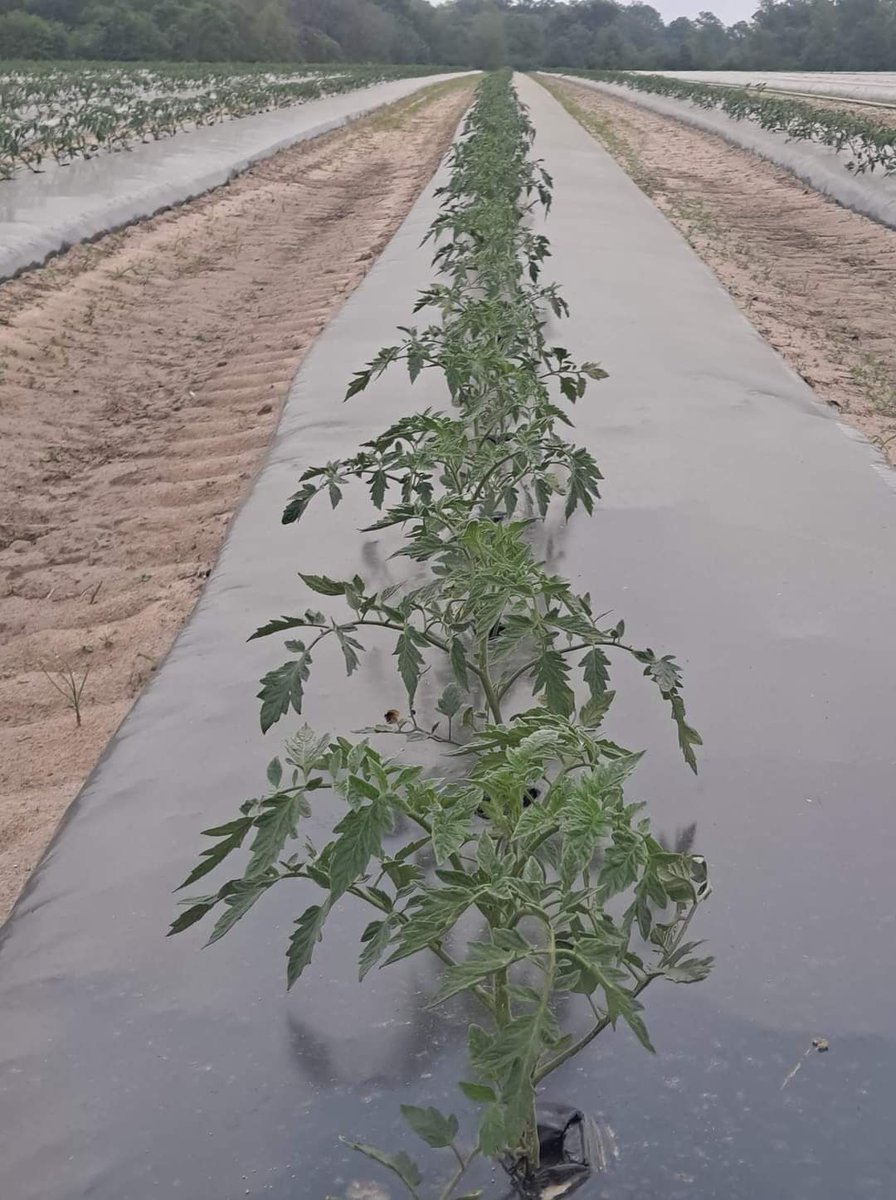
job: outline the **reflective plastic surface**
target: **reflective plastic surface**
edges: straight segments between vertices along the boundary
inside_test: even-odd
[[[48,163],[38,175],[22,170],[10,181],[0,181],[0,278],[10,277],[24,268],[41,263],[48,255],[191,198],[224,183],[256,161],[294,143],[329,131],[382,105],[393,102],[450,76],[435,75],[387,82],[277,110],[197,128],[145,144],[138,142],[125,151],[77,160],[66,166]]]

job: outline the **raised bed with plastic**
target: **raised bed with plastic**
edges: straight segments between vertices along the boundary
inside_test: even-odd
[[[407,222],[302,366],[268,462],[235,524],[197,612],[86,788],[3,933],[0,994],[5,1014],[0,1099],[5,1184],[17,1200],[168,1195],[308,1197],[378,1195],[443,1195],[460,1163],[480,1148],[455,1193],[640,1197],[648,1195],[829,1200],[892,1195],[891,919],[892,757],[896,495],[868,447],[845,434],[748,324],[680,237],[596,143],[533,81],[519,80],[549,181],[526,158],[527,126],[490,82],[494,141],[476,143],[488,108],[482,100],[464,141]],[[707,979],[686,987],[634,982],[665,954],[650,932],[701,899],[692,930],[717,960]],[[193,927],[166,941],[171,889],[190,873]],[[705,739],[695,777],[681,758],[697,750],[665,646],[686,663],[688,708]],[[645,868],[673,867],[671,904],[651,890],[625,921]],[[488,159],[495,190],[469,187],[477,153]],[[199,828],[215,829],[202,859],[219,873],[196,877]],[[224,916],[216,946],[199,953],[201,926]],[[564,773],[556,758],[575,743],[585,760]],[[631,777],[619,747],[648,748]],[[594,665],[593,650],[612,659],[612,689]],[[286,950],[298,982],[288,994],[280,963]],[[560,1061],[613,1015],[617,1024]],[[581,385],[603,369],[610,376],[580,397]],[[575,397],[576,436],[562,428]],[[706,855],[715,890],[704,902]],[[541,240],[548,191],[550,244]],[[356,363],[352,400],[339,403]],[[419,246],[434,221],[442,238]]]

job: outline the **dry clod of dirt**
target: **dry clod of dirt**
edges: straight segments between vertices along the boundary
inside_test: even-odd
[[[355,288],[431,176],[471,98],[472,83],[438,85],[334,134],[288,149],[193,203],[70,251],[0,290],[0,920],[107,741],[164,656],[207,578],[228,524],[266,450],[294,373],[315,336]],[[70,693],[81,687],[76,714]]]

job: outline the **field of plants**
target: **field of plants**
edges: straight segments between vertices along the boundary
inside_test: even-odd
[[[277,1200],[560,1200],[568,1196],[821,1200],[892,1197],[892,958],[880,949],[892,931],[892,714],[896,707],[892,488],[866,445],[848,437],[756,330],[636,181],[540,81],[501,70],[481,75],[452,110],[445,158],[370,272],[302,361],[268,452],[187,629],[111,744],[13,914],[0,945],[0,1003],[12,1022],[0,1062],[0,1154],[8,1156],[16,1200],[153,1200],[162,1194],[270,1196]],[[893,130],[803,101],[664,76],[599,71],[590,77],[683,99],[841,150],[853,172],[896,174]],[[112,108],[130,120],[137,104],[212,104],[271,106],[384,78],[355,71],[226,73],[122,70]],[[70,88],[88,109],[105,83],[51,68],[45,89],[61,121]],[[254,313],[276,321],[254,248],[245,269]],[[274,406],[257,406],[251,354],[243,376],[248,424]],[[289,304],[314,305],[314,287],[296,288],[285,256]]]
[[[0,180],[9,179],[22,167],[38,172],[46,162],[65,164],[103,152],[126,150],[138,141],[158,140],[186,129],[280,108],[388,80],[427,74],[427,68],[341,66],[324,68],[269,65],[154,64],[150,66],[56,64],[0,67]]]
[[[665,71],[664,75],[681,80],[741,87],[763,87],[767,90],[811,94],[879,104],[896,106],[896,72],[787,72],[765,71]]]
[[[858,174],[878,172],[886,176],[896,174],[896,126],[877,120],[872,109],[826,109],[809,100],[769,94],[760,87],[735,87],[664,74],[646,74],[623,71],[578,71],[579,76],[669,98],[688,101],[702,108],[719,110],[735,120],[752,121],[764,130],[782,134],[793,140],[803,140],[829,147],[842,154],[845,169]]]

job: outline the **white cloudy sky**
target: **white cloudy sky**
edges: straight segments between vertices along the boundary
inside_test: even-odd
[[[715,13],[724,24],[729,25],[741,20],[749,19],[759,6],[757,0],[645,0],[659,11],[667,22],[679,16],[695,17],[699,12],[707,10]]]
[[[758,7],[758,0],[645,0],[658,10],[667,22],[679,16],[694,17],[704,10],[712,11],[727,25],[740,20],[749,19]],[[444,0],[431,0],[432,3],[440,4]]]

